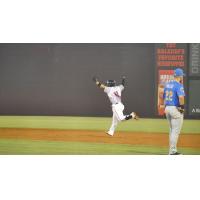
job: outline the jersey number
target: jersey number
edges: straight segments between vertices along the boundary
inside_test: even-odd
[[[165,100],[168,101],[172,101],[173,93],[173,91],[166,91],[166,95]]]
[[[121,98],[117,91],[114,92],[115,96],[117,96],[119,98]]]

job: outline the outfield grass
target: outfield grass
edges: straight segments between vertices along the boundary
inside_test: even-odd
[[[164,147],[142,146],[137,146],[121,144],[114,144],[92,143],[70,142],[45,141],[32,141],[28,140],[6,139],[0,139],[0,154],[7,155],[7,154],[18,155],[18,154],[25,155],[63,155],[61,154],[68,155],[124,155],[168,155],[168,148]],[[180,148],[180,151],[185,155],[189,154],[191,155],[200,154],[200,149],[196,150],[187,148]]]
[[[141,145],[139,146],[123,144],[110,144],[98,143],[78,142],[45,141],[40,141],[13,139],[0,139],[0,154],[15,154],[30,155],[39,154],[50,155],[54,154],[85,155],[147,155],[168,155],[168,147],[163,147],[147,146]],[[0,116],[0,128],[33,128],[56,129],[79,130],[84,130],[103,131],[108,130],[111,123],[112,118],[94,117],[78,117],[38,116]],[[131,132],[144,132],[148,133],[152,132],[157,133],[168,133],[168,124],[166,119],[141,119],[138,121],[132,120],[120,123],[116,131]],[[184,124],[183,126],[182,133],[189,134],[189,133],[200,134],[200,120],[184,120]],[[200,149],[180,148],[178,149],[184,154],[200,154]]]
[[[104,131],[108,129],[111,123],[112,118],[94,117],[71,117],[49,116],[0,116],[0,128],[36,128],[57,129],[80,130],[99,130]],[[166,119],[141,119],[137,121],[130,120],[120,123],[117,128],[117,131],[138,132],[151,132],[164,133],[168,132],[168,124]],[[183,128],[182,129],[182,133],[193,133],[200,134],[200,120],[184,120]]]

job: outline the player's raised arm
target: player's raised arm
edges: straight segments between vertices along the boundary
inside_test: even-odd
[[[126,77],[124,76],[122,76],[122,83],[121,83],[124,87],[125,85],[125,81]]]
[[[99,88],[104,89],[105,89],[106,86],[104,84],[100,83],[100,82],[97,77],[93,77],[93,80]]]

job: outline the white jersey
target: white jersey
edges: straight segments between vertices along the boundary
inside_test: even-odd
[[[124,89],[124,86],[122,85],[118,85],[120,86],[109,87],[105,87],[104,91],[108,96],[111,103],[112,104],[116,104],[121,102],[121,94]]]

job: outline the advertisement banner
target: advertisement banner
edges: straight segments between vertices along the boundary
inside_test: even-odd
[[[174,78],[173,76],[175,68],[182,68],[186,73],[186,66],[187,48],[187,44],[166,43],[162,43],[164,44],[157,44],[155,45],[156,49],[155,48],[156,56],[156,83],[157,103],[156,114],[161,117],[164,113],[164,106],[161,106],[162,97],[165,84]],[[186,82],[187,81],[183,82],[186,83]]]
[[[163,94],[163,90],[166,83],[174,79],[173,73],[174,75],[174,70],[159,70],[158,85],[158,101],[157,99],[158,105],[157,103],[158,107],[158,114],[160,115],[164,115],[164,106],[160,106]]]

